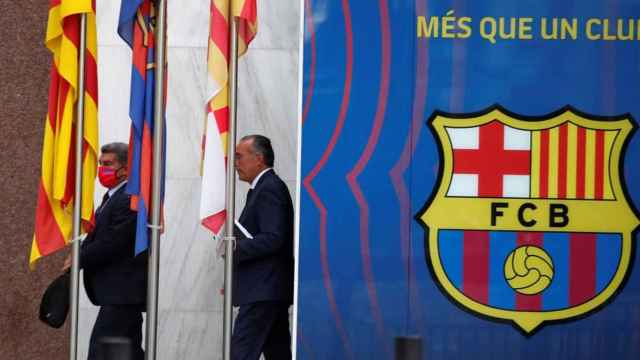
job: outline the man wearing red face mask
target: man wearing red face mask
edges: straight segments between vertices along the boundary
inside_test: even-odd
[[[145,310],[147,283],[147,252],[134,256],[136,221],[136,213],[130,209],[130,195],[126,193],[128,148],[126,143],[111,143],[102,146],[99,160],[98,177],[101,184],[108,189],[100,205],[95,211],[95,226],[82,243],[80,254],[80,267],[83,271],[85,290],[92,303],[100,308],[90,339],[88,360],[102,359],[101,340],[106,337],[116,337],[128,339],[131,343],[133,359],[144,360],[144,353],[141,347],[142,337],[142,314]],[[70,264],[70,258],[65,264],[66,269]]]

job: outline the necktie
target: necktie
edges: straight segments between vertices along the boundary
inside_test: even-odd
[[[240,217],[242,219],[247,208],[251,200],[253,189],[249,189],[246,196],[245,206],[243,208]]]
[[[96,211],[96,214],[100,212],[101,212],[102,209],[107,202],[110,196],[109,197],[109,192],[106,192],[103,197],[100,205]]]

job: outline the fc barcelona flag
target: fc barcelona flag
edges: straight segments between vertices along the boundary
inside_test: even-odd
[[[151,201],[153,169],[154,100],[155,78],[154,73],[156,65],[155,58],[155,41],[156,11],[155,2],[150,0],[122,0],[119,19],[118,32],[122,38],[132,48],[132,60],[130,106],[129,114],[132,122],[129,147],[128,178],[127,192],[132,195],[131,202],[131,208],[137,211],[137,228],[135,250],[136,255],[148,248],[149,240],[149,233],[148,224],[152,206]],[[166,153],[166,136],[163,132],[162,168],[163,172],[160,176],[161,180],[161,207],[164,197],[164,166]],[[166,93],[166,82],[164,86]]]
[[[610,298],[625,278],[631,260],[631,234],[639,222],[626,199],[619,172],[623,146],[632,128],[632,122],[627,117],[599,119],[568,108],[543,118],[522,118],[499,107],[477,114],[459,115],[435,113],[430,123],[441,147],[442,161],[439,186],[434,197],[417,218],[428,230],[429,263],[448,295],[469,310],[487,316],[511,321],[526,333],[533,333],[543,322],[566,320],[592,311]]]

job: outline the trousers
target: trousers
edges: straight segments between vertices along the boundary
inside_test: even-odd
[[[144,352],[141,346],[142,340],[142,329],[143,317],[142,319],[143,306],[137,305],[105,305],[100,308],[98,315],[91,334],[89,346],[88,360],[112,360],[105,346],[104,340],[109,339],[118,339],[130,342],[131,345],[130,350],[131,360],[144,360]]]
[[[259,360],[260,354],[264,354],[266,360],[288,360],[292,358],[291,349],[291,338],[289,329],[288,312],[289,304],[285,302],[271,301],[264,301],[240,306],[239,312],[236,318],[231,343],[231,359],[236,360]]]

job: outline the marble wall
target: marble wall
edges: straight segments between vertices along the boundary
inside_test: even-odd
[[[222,324],[222,296],[223,262],[215,257],[215,243],[211,235],[199,224],[198,215],[200,191],[199,159],[204,116],[206,60],[209,0],[168,0],[168,45],[167,156],[165,210],[165,232],[161,240],[161,251],[158,332],[158,358],[163,360],[186,359],[192,360],[221,358]],[[287,184],[295,201],[298,137],[299,98],[300,0],[258,1],[259,31],[247,54],[239,63],[238,136],[261,132],[272,139],[276,156],[275,169]],[[128,117],[130,62],[130,50],[115,32],[120,0],[97,0],[99,62],[100,142],[127,141],[130,123]],[[80,360],[86,356],[90,334],[97,311],[83,293],[80,306],[79,345]],[[237,207],[241,209],[247,188],[246,184],[238,182]]]

